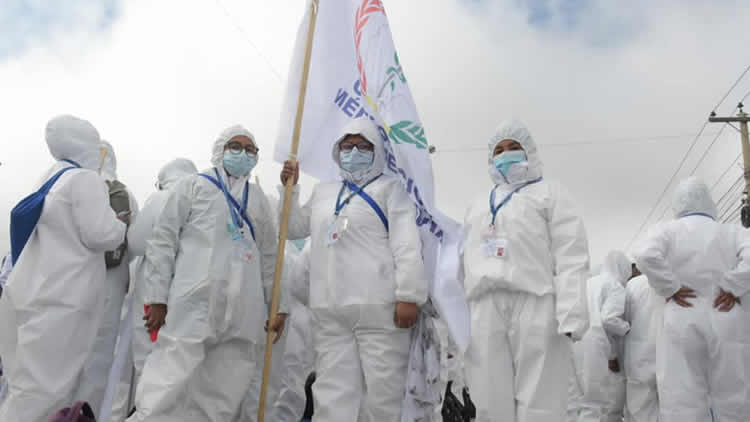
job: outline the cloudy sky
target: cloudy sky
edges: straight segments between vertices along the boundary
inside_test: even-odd
[[[486,170],[486,140],[500,121],[513,116],[526,121],[540,146],[547,178],[561,180],[577,199],[588,228],[592,256],[595,264],[612,248],[626,249],[645,221],[646,228],[663,216],[673,184],[667,184],[682,162],[677,179],[695,172],[707,181],[729,217],[737,204],[740,170],[735,161],[740,151],[739,134],[731,127],[709,124],[682,161],[708,116],[750,62],[744,30],[750,18],[750,7],[738,0],[715,1],[679,0],[612,2],[586,0],[384,0],[394,38],[430,141],[438,150],[433,156],[438,206],[448,215],[460,220],[468,202],[491,186]],[[29,192],[52,162],[44,142],[44,127],[48,119],[63,112],[89,119],[117,149],[120,179],[130,186],[142,203],[152,190],[159,166],[177,156],[192,158],[201,167],[208,167],[212,141],[224,127],[239,122],[250,128],[259,140],[262,160],[257,173],[266,192],[274,189],[280,166],[271,161],[293,41],[304,10],[304,0],[198,0],[189,2],[173,0],[81,0],[51,3],[38,0],[5,0],[0,11],[0,229],[0,250],[8,248],[8,214],[13,205]],[[737,102],[750,91],[750,75],[742,79],[715,111],[722,115],[732,113]]]

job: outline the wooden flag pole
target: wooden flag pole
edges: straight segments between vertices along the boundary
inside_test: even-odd
[[[299,144],[306,94],[318,8],[319,0],[311,0],[310,19],[307,36],[301,83],[299,93],[290,154],[290,160],[296,160]],[[273,321],[278,312],[285,248],[288,230],[288,222],[290,214],[290,207],[294,182],[293,178],[289,178],[285,183],[282,214],[281,218],[277,256],[269,321]],[[267,333],[263,374],[258,412],[258,422],[264,422],[268,385],[272,359],[274,332],[268,328]]]

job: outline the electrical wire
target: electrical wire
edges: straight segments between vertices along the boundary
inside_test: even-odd
[[[726,99],[734,89],[741,81],[750,70],[750,65],[748,65],[745,69],[740,75],[734,83],[713,109],[715,111]]]

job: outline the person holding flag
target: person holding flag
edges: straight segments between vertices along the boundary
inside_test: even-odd
[[[571,355],[570,340],[581,340],[588,327],[586,284],[589,271],[589,258],[586,234],[582,220],[575,210],[574,202],[561,186],[543,179],[542,166],[535,142],[527,128],[517,120],[501,124],[489,142],[488,160],[490,176],[496,187],[476,200],[467,211],[464,224],[465,236],[463,259],[466,293],[470,304],[472,338],[466,357],[466,373],[471,396],[477,408],[477,422],[557,422],[565,420]]]
[[[416,322],[420,306],[427,300],[428,289],[422,257],[422,244],[416,223],[416,208],[398,177],[384,174],[385,162],[384,140],[374,122],[368,118],[353,119],[344,127],[333,146],[332,157],[344,181],[320,183],[314,189],[311,197],[303,207],[299,203],[299,186],[294,187],[288,231],[288,239],[300,239],[310,236],[310,308],[313,315],[317,378],[313,387],[315,413],[313,421],[358,421],[400,422],[402,402],[404,398],[412,328]],[[282,185],[290,178],[297,184],[299,172],[296,160],[285,161],[281,176]]]

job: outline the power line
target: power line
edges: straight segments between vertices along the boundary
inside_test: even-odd
[[[232,17],[229,11],[220,0],[215,0],[215,2],[222,11],[226,17],[235,28],[235,29],[241,33],[246,41],[256,52],[266,64],[271,72],[275,75],[278,80],[283,83],[284,81],[279,72],[276,70],[267,57],[262,51],[251,39],[245,30],[239,25],[235,21]]]
[[[723,172],[712,186],[711,189],[712,192],[726,175],[735,165],[741,157],[743,153],[741,153],[737,155],[737,156],[730,164],[724,172]]]
[[[721,99],[717,105],[712,109],[715,111],[722,104],[734,89],[741,81],[750,70],[750,66],[749,64],[726,93]]]
[[[742,183],[743,178],[741,175],[720,198],[716,202],[716,206],[718,207],[722,206],[720,205],[729,194],[730,192],[738,190],[736,189],[741,186],[741,181]]]
[[[546,148],[555,147],[580,146],[591,145],[609,145],[633,143],[650,142],[667,139],[673,139],[677,140],[691,135],[682,134],[676,135],[667,135],[644,137],[622,138],[613,138],[608,140],[598,141],[589,140],[575,141],[566,141],[558,143],[548,143],[540,144],[537,146]],[[468,148],[453,148],[445,149],[437,148],[436,153],[453,153],[460,152],[487,151],[487,147],[470,147]],[[703,134],[703,136],[708,136],[717,134],[717,132]]]
[[[661,193],[637,231],[629,243],[627,249],[630,249],[632,245],[643,230],[666,194],[670,186],[677,176],[684,165],[688,157],[694,148],[709,122],[706,120],[691,143],[688,149],[681,159],[680,163],[668,181]],[[666,213],[666,208],[665,211],[662,216]]]
[[[721,134],[726,126],[727,125],[723,125],[720,129],[713,140],[706,149],[701,157],[690,173],[690,175],[693,175],[703,162],[712,148],[719,138]]]

